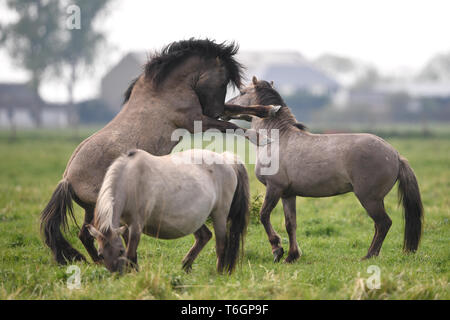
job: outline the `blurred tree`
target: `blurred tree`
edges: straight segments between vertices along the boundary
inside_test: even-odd
[[[450,52],[448,53],[444,53],[438,54],[431,59],[420,72],[418,78],[422,80],[437,81],[443,81],[447,82],[450,81]]]
[[[100,47],[105,41],[105,34],[95,29],[94,24],[100,14],[112,0],[7,0],[6,5],[11,11],[16,13],[17,18],[10,22],[0,22],[0,45],[6,48],[12,59],[21,67],[30,72],[30,84],[34,91],[38,92],[44,77],[49,75],[61,77],[67,74],[67,86],[72,125],[76,126],[79,118],[74,103],[74,89],[82,69],[93,65]],[[33,114],[37,124],[40,124],[40,106],[38,102],[33,108]]]
[[[66,30],[66,34],[61,53],[61,61],[64,67],[68,67],[68,74],[67,86],[69,107],[71,111],[71,124],[76,128],[79,121],[79,116],[75,109],[74,100],[74,89],[80,77],[81,71],[94,64],[98,55],[98,51],[105,42],[105,34],[101,31],[97,30],[94,25],[99,16],[113,0],[67,0],[63,5],[67,19],[65,24]]]
[[[297,119],[302,122],[306,122],[310,120],[313,113],[318,111],[330,103],[331,96],[328,94],[313,94],[305,90],[298,90],[290,95],[286,95],[284,98],[286,103],[291,109]]]
[[[361,89],[364,88],[372,88],[373,86],[381,81],[381,78],[378,71],[375,67],[370,67],[365,71],[367,72],[354,83],[353,88]]]
[[[115,113],[107,106],[105,102],[99,99],[94,99],[85,101],[76,104],[76,108],[78,112],[80,122],[84,124],[88,124],[93,125],[104,124],[112,120],[115,115]]]
[[[61,36],[59,24],[60,9],[58,0],[6,0],[6,6],[17,14],[17,19],[4,25],[0,20],[0,45],[6,48],[13,60],[22,68],[26,69],[30,74],[30,84],[33,90],[38,93],[43,79],[49,70],[57,70],[57,65],[53,64],[60,48],[58,46],[61,42]],[[41,106],[37,100],[35,105],[30,106],[35,123],[39,126],[41,122]]]

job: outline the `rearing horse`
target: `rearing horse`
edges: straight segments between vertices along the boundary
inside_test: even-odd
[[[239,129],[235,124],[216,119],[224,113],[247,113],[263,117],[269,115],[273,108],[269,106],[256,106],[248,108],[224,104],[228,83],[241,86],[241,66],[234,58],[238,48],[235,44],[218,44],[210,40],[200,40],[192,39],[172,43],[167,46],[159,53],[154,55],[146,65],[143,74],[136,79],[126,91],[124,106],[117,116],[102,129],[83,141],[75,150],[68,163],[63,176],[46,207],[41,214],[41,230],[44,235],[46,244],[50,247],[57,262],[63,264],[68,260],[85,260],[84,256],[72,247],[63,236],[60,229],[62,224],[65,230],[68,224],[67,211],[73,216],[72,199],[85,210],[84,222],[79,233],[79,237],[92,259],[96,262],[100,260],[94,244],[94,239],[87,230],[87,225],[92,221],[97,198],[106,170],[117,157],[133,148],[142,149],[154,155],[167,155],[179,141],[171,141],[171,135],[176,128],[184,128],[193,133],[195,121],[202,121],[203,131],[214,128],[224,132],[228,129]]]

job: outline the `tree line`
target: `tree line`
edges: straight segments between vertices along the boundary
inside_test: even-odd
[[[108,7],[114,0],[6,0],[5,6],[16,17],[10,21],[5,21],[5,16],[0,21],[0,48],[6,49],[9,55],[16,64],[27,71],[29,75],[29,87],[37,94],[46,79],[55,78],[63,82],[67,90],[71,124],[75,126],[79,123],[78,114],[74,106],[74,90],[80,78],[81,73],[94,65],[99,51],[106,42],[106,37],[103,31],[97,29],[94,24],[106,12]],[[38,111],[35,121],[39,126],[40,116]]]

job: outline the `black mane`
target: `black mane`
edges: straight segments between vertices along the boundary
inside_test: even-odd
[[[303,124],[298,122],[292,114],[281,96],[272,86],[268,81],[260,80],[254,85],[258,101],[258,104],[265,105],[280,105],[283,107],[279,112],[280,116],[282,114],[281,118],[277,121],[282,120],[283,126],[287,126],[291,125],[303,131],[307,131],[307,127]]]
[[[130,82],[130,84],[126,91],[125,90],[123,104],[125,104],[129,100],[133,89],[136,83],[139,79],[139,77],[136,78]]]
[[[255,85],[255,89],[257,94],[258,102],[258,104],[265,105],[281,105],[282,107],[286,107],[286,105],[284,101],[280,95],[272,86],[269,82],[262,80],[261,80]]]
[[[228,71],[229,79],[238,89],[241,85],[242,71],[242,65],[235,60],[234,55],[238,52],[239,46],[233,42],[229,44],[225,43],[217,43],[208,39],[192,39],[174,42],[163,48],[160,52],[153,55],[145,67],[145,76],[153,81],[153,85],[157,86],[162,83],[167,75],[184,60],[189,57],[196,54],[206,58],[214,58],[218,57],[225,65]]]

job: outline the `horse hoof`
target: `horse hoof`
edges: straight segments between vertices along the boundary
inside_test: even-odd
[[[64,265],[65,265],[69,262],[87,262],[86,258],[80,253],[77,250],[73,249],[74,250],[67,251],[62,253],[62,257],[60,256],[56,258],[56,260],[59,264]]]
[[[139,266],[137,262],[127,261],[125,265],[124,270],[127,272],[136,271],[134,272],[139,272]]]
[[[187,274],[191,272],[192,270],[192,264],[188,263],[184,263],[182,266],[182,268]]]
[[[359,260],[362,261],[363,261],[376,257],[376,255],[367,255],[363,257]]]
[[[283,261],[286,263],[293,263],[295,262],[300,258],[301,254],[297,252],[298,253],[293,254],[289,254],[287,258]]]
[[[188,266],[190,267],[183,268],[183,269],[187,275],[188,274],[191,273],[192,269],[192,266]]]
[[[271,105],[271,110],[270,108],[269,115],[270,117],[274,117],[281,108],[283,106],[279,105]]]
[[[279,262],[284,254],[284,251],[282,247],[279,248],[273,251],[274,261],[275,263]]]

